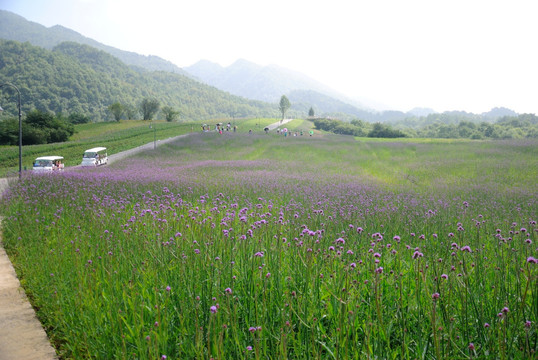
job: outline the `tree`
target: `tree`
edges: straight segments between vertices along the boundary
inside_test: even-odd
[[[282,119],[284,119],[285,115],[285,114],[290,107],[291,105],[289,99],[284,95],[283,94],[280,100],[279,109],[282,114]]]
[[[309,118],[310,117],[316,116],[315,115],[315,113],[313,108],[311,106],[308,113]]]
[[[130,120],[136,120],[139,114],[138,110],[137,110],[136,106],[135,106],[131,104],[130,104],[123,105],[123,106],[127,119]]]
[[[109,105],[108,108],[108,109],[112,114],[117,122],[119,122],[122,116],[125,111],[124,107],[121,103],[117,102],[113,102],[115,103]]]
[[[81,124],[88,123],[91,121],[90,117],[81,113],[71,113],[68,117],[68,121],[73,124]]]
[[[391,138],[406,137],[406,135],[402,132],[396,129],[392,129],[390,126],[381,124],[382,123],[375,123],[372,130],[368,133],[368,137],[383,138]]]
[[[152,120],[153,116],[157,113],[160,107],[160,104],[158,100],[154,98],[144,98],[141,103],[140,106],[140,112],[142,113],[143,119],[144,120]]]
[[[161,111],[164,115],[167,122],[171,122],[175,120],[179,115],[179,111],[177,111],[171,107],[169,106],[164,106]]]

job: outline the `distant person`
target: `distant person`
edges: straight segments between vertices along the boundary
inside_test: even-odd
[[[249,134],[252,134],[252,130],[250,128],[249,130]]]
[[[313,130],[310,130],[309,135],[310,133],[310,137],[312,137],[314,133]]]

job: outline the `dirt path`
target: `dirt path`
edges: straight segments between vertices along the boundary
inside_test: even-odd
[[[14,269],[3,247],[1,229],[1,216],[0,219],[0,360],[47,360],[58,359],[54,349],[51,345],[47,336],[24,292],[17,277]],[[145,150],[151,150],[155,145],[159,146],[190,135],[186,134],[146,144],[142,146],[115,154],[109,155],[109,164]],[[9,185],[8,179],[0,177],[0,198]],[[271,131],[293,119],[285,119],[281,122],[274,123],[268,126]]]

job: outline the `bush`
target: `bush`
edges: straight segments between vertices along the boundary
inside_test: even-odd
[[[368,133],[368,137],[383,138],[391,138],[406,137],[406,135],[402,132],[398,130],[394,129],[393,129],[387,125],[384,125],[380,123],[376,123],[375,125],[374,123],[374,128]]]
[[[29,145],[50,143],[67,141],[71,135],[75,133],[74,125],[60,116],[55,117],[53,114],[44,112],[37,110],[33,110],[27,114],[27,118],[23,120],[22,128],[23,145]],[[18,123],[18,119],[11,119],[0,122],[0,145],[17,145],[19,132]]]
[[[90,117],[81,113],[73,113],[69,115],[68,120],[71,124],[83,124],[88,123],[91,121]]]

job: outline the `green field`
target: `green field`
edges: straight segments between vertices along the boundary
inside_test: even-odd
[[[473,358],[534,359],[538,350],[538,279],[537,216],[538,142],[534,140],[486,141],[453,141],[422,139],[376,140],[324,134],[289,136],[247,130],[270,124],[271,120],[244,120],[237,133],[198,132],[107,166],[41,175],[25,173],[21,181],[13,184],[0,203],[0,213],[4,218],[4,244],[25,289],[61,359],[469,359]],[[285,125],[291,131],[310,130],[310,122],[297,120]]]
[[[119,122],[105,122],[75,125],[76,132],[68,142],[37,145],[23,146],[22,155],[23,153],[22,165],[23,169],[31,170],[34,158],[41,156],[56,155],[63,156],[68,167],[80,164],[82,155],[85,150],[97,146],[106,146],[110,155],[152,142],[155,139],[159,140],[188,133],[200,131],[202,122],[193,122],[185,123],[154,121],[156,122],[131,120]],[[0,177],[10,176],[18,171],[19,151],[18,146],[0,146]],[[267,124],[274,122],[274,119],[239,120],[233,120],[239,127],[238,132],[248,132],[247,127],[260,131]],[[220,121],[226,123],[229,119],[207,121],[207,125],[213,125]]]

